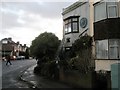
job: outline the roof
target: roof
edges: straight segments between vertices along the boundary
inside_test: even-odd
[[[63,9],[63,11],[62,15],[64,15],[69,12],[73,10],[86,3],[88,2],[82,2],[78,1],[74,3],[66,8]]]

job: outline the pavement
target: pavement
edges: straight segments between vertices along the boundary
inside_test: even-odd
[[[51,80],[45,78],[45,77],[34,74],[34,72],[33,71],[35,66],[33,66],[31,67],[26,70],[20,75],[20,79],[25,82],[28,83],[30,88],[73,88],[59,81]]]

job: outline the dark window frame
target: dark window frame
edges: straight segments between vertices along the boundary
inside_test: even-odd
[[[79,33],[79,16],[72,16],[70,17],[69,17],[65,19],[64,20],[65,24],[65,28],[64,30],[65,32],[65,36],[66,34],[75,33]],[[74,31],[73,28],[73,23],[77,23],[77,31]],[[70,26],[71,31],[69,32],[68,28],[69,30],[69,24],[71,24],[71,28]],[[68,32],[65,31],[66,27],[67,25],[67,30]],[[75,19],[76,19],[76,21],[72,20]],[[67,23],[66,24],[66,22],[67,22]]]

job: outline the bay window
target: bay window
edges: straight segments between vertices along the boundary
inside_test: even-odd
[[[79,20],[78,16],[74,16],[76,17],[70,17],[64,20],[65,24],[65,34],[72,33],[78,33],[79,31]]]

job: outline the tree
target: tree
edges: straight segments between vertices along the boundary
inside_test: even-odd
[[[25,52],[25,58],[28,59],[29,59],[30,53],[29,54],[29,49],[28,46]]]
[[[56,52],[60,43],[59,39],[57,38],[59,37],[57,37],[52,33],[45,32],[41,34],[32,41],[32,44],[30,48],[30,51],[33,56],[39,58],[37,59],[41,59],[45,61],[52,60],[54,59],[55,55]]]

